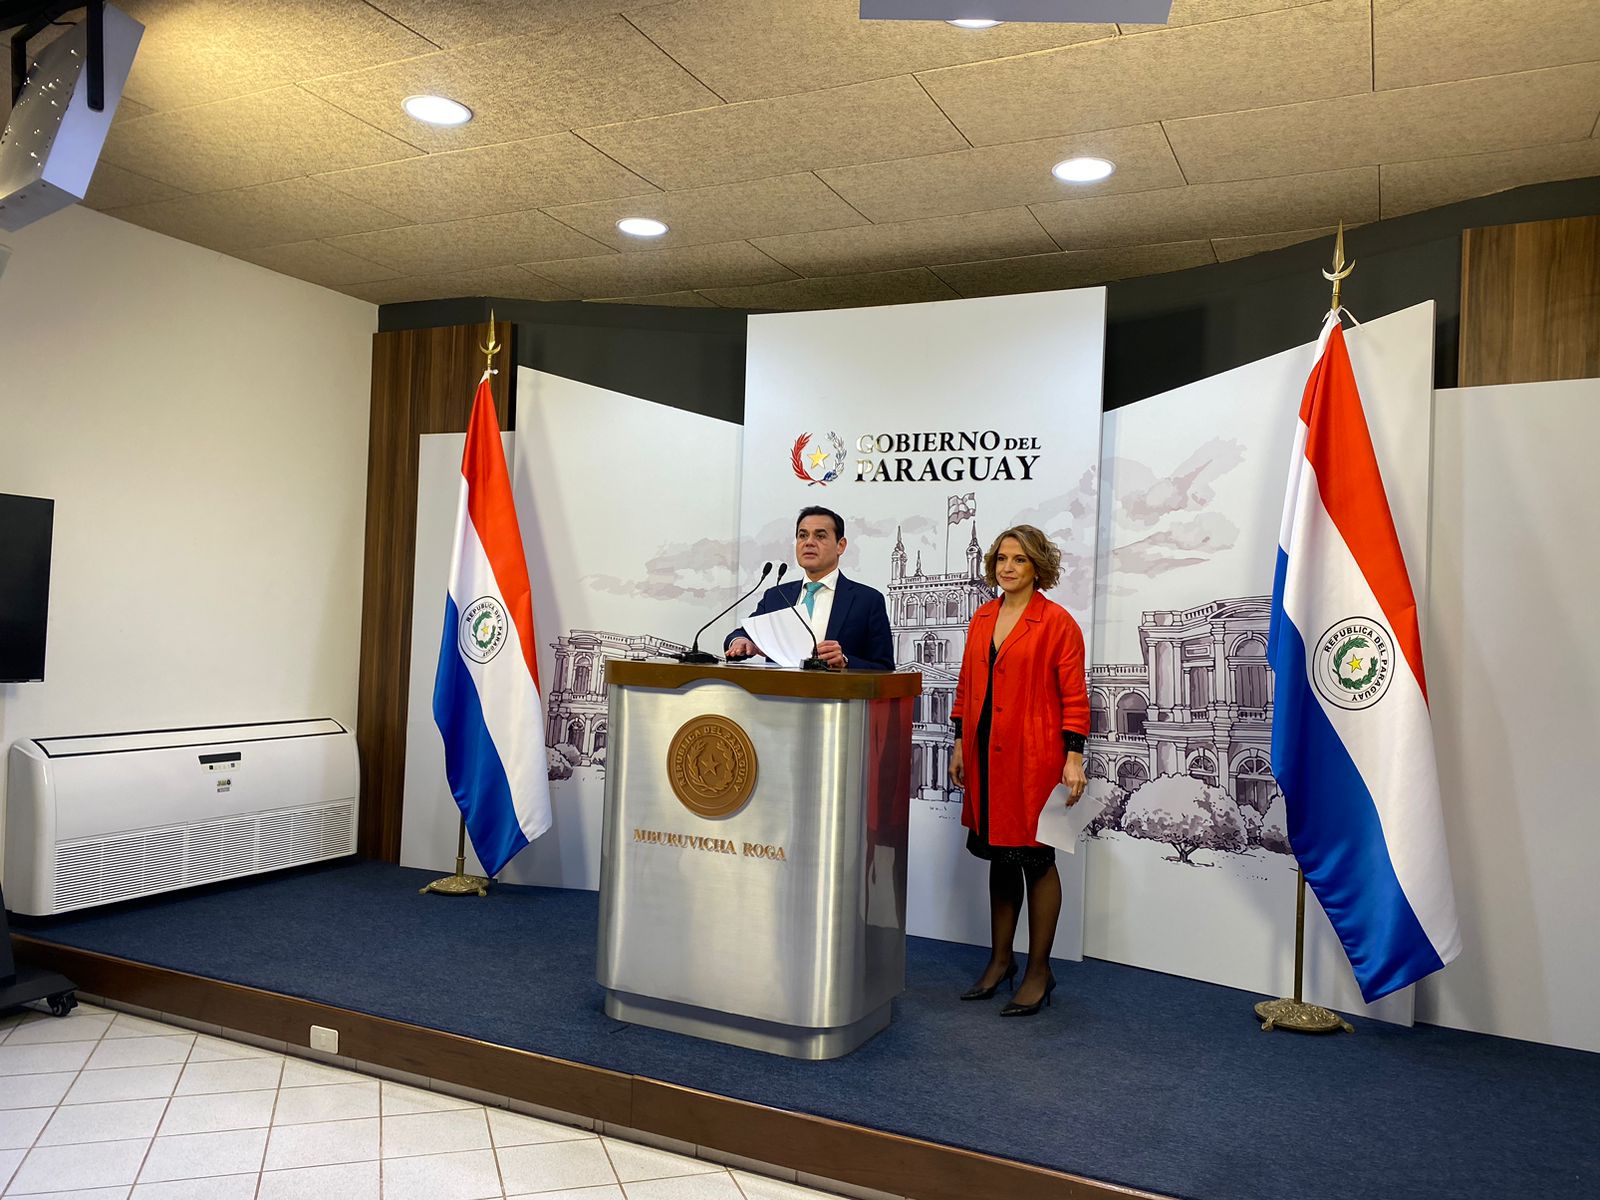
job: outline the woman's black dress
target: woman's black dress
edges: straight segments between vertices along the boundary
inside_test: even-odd
[[[967,766],[968,786],[975,788],[978,827],[968,832],[967,849],[977,857],[1004,865],[1020,866],[1029,871],[1047,871],[1055,862],[1055,848],[1047,846],[994,846],[989,843],[989,802],[986,767],[989,756],[994,669],[998,653],[991,640],[988,657],[988,680],[984,701],[976,729],[978,761]]]

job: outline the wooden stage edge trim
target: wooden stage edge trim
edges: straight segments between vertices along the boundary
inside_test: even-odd
[[[977,1200],[1004,1195],[1009,1200],[1165,1200],[1155,1194],[936,1143],[718,1095],[642,1077],[581,1064],[312,1001],[58,944],[13,932],[16,959],[67,975],[85,993],[303,1048],[313,1023],[339,1031],[340,1058],[440,1081],[860,1187],[921,1200]]]

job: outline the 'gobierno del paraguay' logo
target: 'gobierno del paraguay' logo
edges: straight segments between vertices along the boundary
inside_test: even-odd
[[[1317,691],[1324,699],[1345,710],[1367,709],[1383,698],[1393,677],[1394,640],[1386,626],[1371,617],[1355,616],[1336,622],[1324,634],[1317,645],[1312,672]]]
[[[500,601],[491,595],[474,600],[467,608],[460,619],[458,639],[462,653],[470,660],[482,664],[489,662],[498,654],[506,641],[510,623],[506,611]]]
[[[830,431],[825,438],[813,440],[809,432],[802,432],[792,445],[790,461],[794,476],[810,485],[828,485],[842,474],[846,455],[844,443],[837,433]]]

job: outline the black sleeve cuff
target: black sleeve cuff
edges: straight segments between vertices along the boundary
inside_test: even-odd
[[[962,734],[962,718],[958,717],[952,717],[951,722],[954,732],[955,740],[960,741]]]
[[[1083,753],[1085,745],[1085,735],[1074,731],[1063,730],[1063,744],[1066,753]]]

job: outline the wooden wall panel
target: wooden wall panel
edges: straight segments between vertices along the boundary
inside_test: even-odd
[[[1459,385],[1470,386],[1600,377],[1600,215],[1465,230],[1463,234]]]
[[[422,434],[464,431],[485,359],[478,346],[486,338],[488,324],[378,333],[374,334],[357,723],[362,787],[358,853],[392,863],[399,859],[410,666],[419,438]],[[502,344],[492,385],[503,429],[511,420],[512,323],[498,322],[494,334]]]

